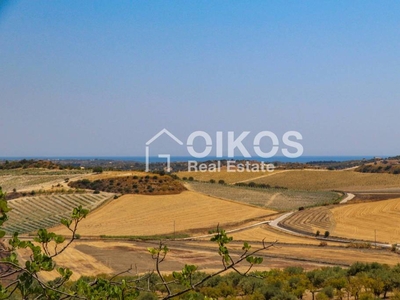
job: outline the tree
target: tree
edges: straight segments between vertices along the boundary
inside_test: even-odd
[[[163,274],[160,267],[170,250],[161,240],[158,247],[148,249],[154,260],[156,273],[151,272],[141,275],[132,276],[128,279],[120,276],[133,269],[131,268],[110,278],[91,278],[83,277],[73,283],[69,282],[72,275],[72,270],[55,265],[54,258],[64,252],[78,236],[77,232],[78,224],[88,215],[88,211],[80,206],[73,209],[70,218],[62,219],[60,223],[68,228],[71,233],[71,237],[68,241],[62,236],[43,229],[38,230],[36,237],[31,241],[22,240],[18,237],[18,233],[14,233],[9,242],[9,247],[5,246],[0,250],[7,255],[0,261],[0,279],[13,278],[7,286],[0,286],[0,299],[15,297],[23,299],[155,299],[155,288],[163,293],[164,300],[183,295],[189,292],[194,291],[204,283],[231,269],[241,276],[247,276],[254,265],[259,264],[264,260],[256,254],[275,245],[262,243],[261,247],[255,250],[251,250],[251,246],[245,242],[240,256],[231,255],[227,245],[233,240],[227,236],[226,232],[218,227],[210,241],[216,242],[222,265],[221,269],[211,274],[199,274],[195,265],[185,265],[181,272],[174,272],[169,277]],[[8,206],[3,193],[0,188],[0,228],[7,219]],[[18,259],[17,249],[27,249],[32,254],[23,266]],[[58,271],[59,277],[51,281],[45,281],[40,278],[39,272]],[[233,295],[237,293],[228,283],[220,285],[221,296]],[[243,262],[247,262],[249,268],[244,272],[240,272],[236,267]],[[0,237],[5,236],[5,231],[0,230]]]
[[[40,229],[33,241],[35,242],[19,240],[18,233],[14,233],[9,242],[9,247],[4,246],[1,250],[7,256],[0,261],[2,268],[1,278],[9,278],[16,275],[16,279],[12,280],[6,287],[0,286],[0,298],[2,299],[11,297],[14,293],[18,292],[23,299],[28,299],[41,296],[50,299],[54,299],[55,295],[62,296],[69,296],[70,294],[63,291],[61,287],[68,281],[72,274],[71,270],[67,268],[57,267],[53,259],[66,250],[76,237],[76,232],[78,224],[87,215],[88,211],[80,206],[74,209],[70,218],[61,220],[61,223],[67,227],[72,233],[71,239],[63,246],[59,249],[58,247],[65,242],[65,238],[54,233],[50,233],[45,229]],[[7,214],[10,210],[5,199],[5,195],[0,188],[0,208],[1,212],[0,223],[1,227],[8,218]],[[60,277],[51,282],[45,282],[39,278],[39,272],[44,271],[52,271],[55,270],[59,273]],[[18,260],[17,249],[28,249],[31,253],[29,260],[22,266]],[[0,230],[0,237],[5,236],[5,231]]]
[[[97,166],[93,168],[93,172],[99,174],[103,172],[103,168],[101,166]]]

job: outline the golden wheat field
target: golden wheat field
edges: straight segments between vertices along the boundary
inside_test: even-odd
[[[400,216],[400,199],[393,199],[391,200],[387,200],[375,202],[352,204],[336,207],[331,210],[333,214],[335,222],[335,228],[332,235],[374,241],[375,237],[375,229],[376,232],[377,241],[389,243],[400,243],[400,228],[399,224]]]
[[[258,242],[263,240],[264,238],[266,242],[272,242],[277,241],[280,243],[301,244],[318,245],[322,242],[321,241],[313,238],[303,237],[293,235],[282,232],[274,229],[267,225],[262,225],[257,227],[246,230],[232,233],[228,234],[233,237],[235,241],[238,240],[252,242]],[[339,243],[331,243],[334,244],[341,244]]]
[[[232,225],[247,220],[269,215],[274,213],[274,211],[250,206],[210,197],[202,194],[190,191],[186,191],[178,195],[162,195],[158,196],[136,195],[125,195],[108,203],[96,210],[80,223],[78,232],[83,235],[92,236],[106,235],[121,236],[166,234],[170,234],[174,232],[189,232],[200,228],[206,231],[216,227],[218,223],[222,226]],[[67,234],[69,233],[65,228],[59,227],[54,230],[61,234]]]
[[[115,177],[134,176],[134,175],[139,176],[144,176],[148,175],[148,173],[137,171],[106,171],[99,174],[93,174],[93,173],[85,175],[83,178],[87,179],[92,180],[106,179]]]
[[[244,182],[266,177],[276,174],[283,171],[277,170],[272,171],[274,172],[266,172],[268,171],[262,172],[263,171],[257,172],[227,172],[226,167],[221,167],[220,172],[187,172],[189,171],[182,172],[178,172],[177,175],[181,178],[185,177],[187,178],[192,177],[196,180],[201,181],[207,181],[214,179],[217,183],[219,180],[223,180],[227,183],[233,183],[240,182],[244,181]]]
[[[369,190],[387,188],[400,188],[400,176],[391,174],[363,173],[356,172],[352,170],[340,171],[310,170],[291,170],[285,172],[273,173],[273,176],[269,176],[254,180],[257,183],[264,183],[273,186],[282,186],[290,189],[307,190],[337,190],[354,191]]]
[[[284,225],[288,227],[297,231],[306,232],[314,234],[318,231],[323,235],[325,231],[333,232],[335,225],[335,220],[333,214],[329,208],[330,207],[318,207],[300,211],[298,211],[290,216],[286,219],[280,222]]]

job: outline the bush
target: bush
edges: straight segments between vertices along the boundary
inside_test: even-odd
[[[323,241],[321,243],[320,241],[319,247],[324,247],[328,246],[327,242]]]
[[[209,182],[213,184],[216,182],[214,179],[210,179],[210,181]]]
[[[330,234],[330,232],[329,231],[325,231],[324,236],[326,238],[328,238]]]
[[[329,299],[333,299],[334,295],[334,288],[331,286],[327,286],[323,288],[321,292],[322,293],[326,295]]]
[[[103,168],[100,166],[96,167],[94,167],[93,170],[94,173],[98,173],[99,174],[103,172]]]
[[[316,237],[320,236],[320,232],[321,231],[317,230],[315,235]]]
[[[221,180],[218,181],[219,184],[225,184],[225,181],[221,179]]]
[[[189,177],[188,179],[189,181],[193,181],[195,179],[193,177]]]

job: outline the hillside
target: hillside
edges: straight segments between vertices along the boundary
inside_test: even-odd
[[[389,174],[365,173],[355,172],[354,170],[338,171],[316,170],[295,170],[291,171],[281,172],[254,180],[255,183],[260,183],[268,184],[272,186],[282,186],[290,189],[305,190],[334,190],[355,191],[379,189],[396,188],[400,188],[400,176]]]
[[[22,169],[47,169],[56,170],[69,169],[73,169],[74,167],[67,165],[62,166],[62,165],[53,162],[48,160],[37,160],[31,159],[29,160],[25,159],[21,159],[23,160],[15,161],[9,161],[7,160],[0,162],[0,170]]]
[[[82,189],[88,189],[96,191],[101,191],[122,194],[136,194],[157,195],[178,194],[187,189],[180,183],[180,182],[167,175],[147,175],[120,176],[111,178],[96,179],[92,181],[86,178],[81,180],[71,182],[68,184],[70,187]]]
[[[396,159],[397,160],[391,159],[384,160],[378,161],[374,163],[368,164],[363,165],[355,169],[357,172],[366,173],[383,173],[396,174],[394,175],[400,174],[400,161]]]
[[[82,221],[79,227],[79,233],[83,235],[94,236],[106,235],[119,236],[137,236],[163,234],[171,234],[175,231],[189,233],[194,230],[207,233],[208,230],[215,229],[218,224],[223,227],[232,224],[238,224],[243,221],[270,215],[275,212],[267,209],[257,208],[246,205],[218,199],[203,195],[195,192],[185,191],[178,195],[153,196],[145,195],[125,195],[104,205],[92,213],[90,213],[86,219]],[[69,235],[68,231],[61,227],[59,227],[54,230],[59,233]]]

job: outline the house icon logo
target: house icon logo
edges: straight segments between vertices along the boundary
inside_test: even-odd
[[[171,132],[164,128],[160,131],[148,141],[146,143],[145,150],[146,168],[146,172],[149,172],[150,170],[149,166],[150,162],[150,145],[155,141],[161,136],[165,134],[168,136],[179,145],[183,145],[183,142],[174,135]],[[167,160],[167,169],[168,173],[171,169],[170,168],[170,161],[171,155],[169,154],[158,154],[159,159],[160,158],[166,158]]]

